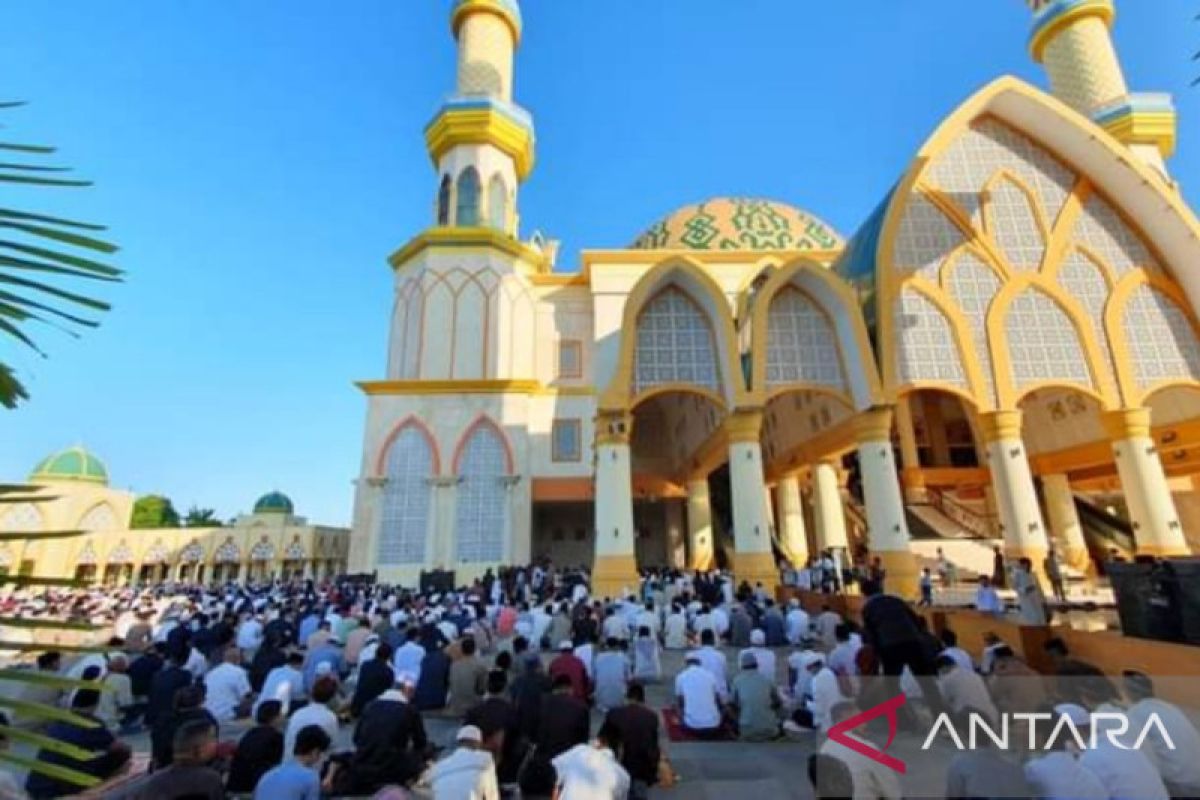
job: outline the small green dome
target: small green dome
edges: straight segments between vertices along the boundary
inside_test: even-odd
[[[78,481],[107,486],[109,481],[106,467],[97,457],[80,446],[75,446],[54,454],[41,461],[35,468],[29,478],[30,482]]]
[[[286,514],[291,515],[294,511],[294,506],[289,497],[282,493],[277,491],[272,491],[259,498],[255,504],[254,509],[254,514]]]

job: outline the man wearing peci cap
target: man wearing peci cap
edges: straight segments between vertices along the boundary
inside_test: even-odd
[[[492,755],[487,748],[481,729],[474,725],[466,725],[459,729],[456,738],[457,748],[449,757],[435,764],[430,774],[430,780],[434,800],[499,800],[500,796],[496,770]]]
[[[559,654],[549,665],[548,673],[552,681],[562,675],[570,680],[572,695],[581,702],[587,703],[590,692],[587,670],[582,660],[574,654],[574,646],[570,640],[563,640],[559,645]]]
[[[675,692],[680,711],[680,717],[683,728],[699,738],[716,738],[720,736],[722,727],[721,694],[714,675],[702,666],[700,655],[695,650],[685,656],[686,668],[675,678]]]
[[[743,666],[747,655],[751,656],[757,665],[757,670],[773,685],[776,680],[776,657],[774,652],[766,647],[766,636],[764,632],[756,629],[750,633],[750,647],[742,650],[739,654],[739,664]]]
[[[776,738],[779,733],[779,720],[776,710],[781,705],[772,680],[767,679],[760,670],[754,652],[747,650],[740,655],[741,669],[732,682],[731,703],[737,712],[739,738],[743,741],[766,741]]]

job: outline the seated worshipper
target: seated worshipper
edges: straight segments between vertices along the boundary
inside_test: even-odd
[[[844,762],[832,756],[819,753],[813,753],[808,757],[807,766],[808,778],[814,790],[814,796],[819,800],[851,800],[854,796],[854,788],[849,769]]]
[[[754,624],[752,617],[743,604],[739,603],[734,605],[730,613],[730,629],[729,644],[733,647],[744,648],[750,646],[750,639]]]
[[[999,748],[990,736],[980,731],[975,737],[973,747],[956,753],[952,758],[947,769],[945,800],[979,800],[983,798],[1021,798],[1034,796],[1025,776],[1023,767],[1011,752]],[[987,717],[985,712],[968,706],[951,713],[951,720],[956,731],[963,732],[970,730],[972,714]]]
[[[823,655],[815,652],[808,652],[804,660],[804,670],[811,676],[805,696],[795,698],[800,705],[794,713],[791,721],[800,727],[827,731],[834,722],[832,715],[834,707],[848,699],[842,693],[837,675],[829,668]],[[795,732],[791,726],[786,726],[790,731]]]
[[[265,678],[262,690],[256,701],[254,712],[260,704],[268,700],[275,700],[282,704],[282,712],[285,717],[304,703],[306,697],[302,667],[304,662],[304,655],[297,650],[287,654],[285,663],[272,669]]]
[[[449,691],[449,677],[451,665],[451,658],[438,644],[436,629],[429,625],[423,633],[422,642],[425,654],[421,661],[420,672],[416,677],[416,692],[413,699],[415,706],[422,711],[432,711],[446,708]]]
[[[714,676],[721,699],[725,701],[728,696],[728,672],[726,655],[715,647],[716,636],[712,630],[706,630],[701,633],[701,647],[694,652],[699,658],[700,664]]]
[[[244,794],[253,792],[259,780],[267,771],[281,763],[284,753],[285,743],[283,729],[287,721],[282,712],[282,704],[277,700],[266,700],[258,704],[255,715],[257,725],[243,735],[239,741],[230,766],[226,787],[230,793]]]
[[[843,621],[840,615],[833,611],[828,604],[822,606],[822,611],[816,618],[813,624],[814,630],[820,643],[831,651],[836,645],[836,628]]]
[[[205,688],[203,682],[183,687],[176,691],[174,708],[171,713],[159,717],[151,731],[151,749],[153,765],[157,770],[172,764],[174,736],[179,727],[193,720],[201,720],[212,726],[214,733],[218,731],[218,722],[204,706]]]
[[[323,729],[333,741],[338,734],[339,725],[338,718],[331,706],[336,700],[338,688],[337,681],[331,676],[326,675],[318,678],[312,689],[311,701],[291,715],[286,726],[284,750],[285,760],[292,751],[299,731],[308,726],[315,725]]]
[[[819,755],[833,757],[846,766],[852,782],[854,798],[875,798],[879,800],[901,800],[903,796],[901,785],[896,772],[884,765],[833,739],[826,739],[817,750]],[[859,708],[852,702],[845,701],[835,704],[830,713],[830,719],[833,724],[841,722],[859,713]],[[868,741],[861,727],[842,734],[846,737],[853,739],[873,750],[879,750],[883,744]]]
[[[975,669],[973,661],[970,655],[964,650],[958,646],[958,640],[957,635],[951,628],[943,628],[939,635],[940,640],[943,646],[941,654],[949,656],[962,668],[969,671],[974,671]]]
[[[219,723],[225,723],[248,716],[252,705],[252,691],[246,670],[241,666],[242,652],[237,646],[231,646],[225,650],[223,663],[209,671],[204,678],[206,689],[205,706]]]
[[[619,730],[607,723],[602,725],[593,744],[580,744],[555,757],[552,762],[556,775],[556,797],[560,800],[624,800],[628,797],[631,781],[629,774],[621,765],[618,755],[623,747]]]
[[[773,600],[767,599],[765,604],[766,608],[762,621],[762,626],[765,632],[767,647],[782,647],[787,645],[786,626],[785,619]]]
[[[1112,741],[1109,733],[1119,734],[1128,729],[1127,720],[1098,719],[1094,721],[1085,707],[1073,704],[1059,704],[1054,707],[1055,713],[1071,720],[1079,732],[1081,739],[1089,745],[1079,754],[1079,763],[1098,778],[1105,789],[1109,798],[1121,800],[1167,800],[1170,796],[1156,767],[1146,753],[1127,744],[1119,744]],[[1093,738],[1092,725],[1098,726]]]
[[[737,713],[739,739],[743,741],[767,741],[778,737],[780,728],[777,710],[781,705],[772,680],[767,679],[758,668],[755,652],[746,649],[740,657],[741,670],[733,680],[730,701]]]
[[[1108,800],[1110,794],[1098,777],[1083,765],[1075,750],[1074,737],[1066,727],[1056,735],[1057,725],[1044,722],[1034,726],[1032,734],[1040,738],[1032,742],[1035,746],[1029,750],[1033,756],[1025,763],[1024,772],[1031,789],[1031,796],[1045,800]],[[1048,709],[1037,708],[1038,713]],[[1063,716],[1056,712],[1054,718]]]
[[[1046,704],[1048,697],[1043,676],[1017,657],[1011,648],[1006,645],[1001,645],[993,650],[993,664],[992,673],[987,682],[995,707],[1002,713],[1021,712],[1030,712]]]
[[[773,686],[776,680],[776,657],[773,651],[765,647],[766,637],[762,630],[754,630],[750,637],[750,647],[741,651],[738,658],[739,664],[744,664],[744,657],[748,655],[753,656],[758,670]]]
[[[348,783],[343,788],[345,793],[366,794],[388,784],[407,786],[419,777],[428,759],[428,740],[421,714],[412,702],[415,688],[412,675],[402,674],[396,676],[394,687],[366,705],[357,723],[353,737],[355,749],[346,776]]]
[[[347,666],[352,669],[358,666],[360,654],[372,635],[370,619],[364,616],[359,619],[357,626],[347,634],[345,643],[344,656]]]
[[[1147,737],[1141,748],[1154,764],[1173,798],[1200,798],[1200,759],[1194,756],[1200,752],[1200,733],[1185,713],[1176,706],[1156,697],[1153,681],[1142,673],[1127,671],[1123,674],[1123,691],[1130,704],[1126,711],[1131,731],[1144,731],[1152,716],[1156,716],[1171,741],[1169,746],[1160,734],[1154,733]]]
[[[187,651],[175,650],[168,653],[166,666],[156,672],[151,679],[145,717],[146,724],[152,727],[161,719],[169,717],[175,709],[176,690],[191,685],[195,676],[183,666],[187,659]],[[170,752],[169,741],[165,748]]]
[[[638,683],[631,683],[627,692],[625,705],[609,712],[604,724],[617,730],[623,743],[620,754],[621,764],[630,776],[632,783],[630,793],[631,800],[644,800],[650,786],[657,782],[661,751],[659,715],[645,705],[645,688]]]
[[[24,682],[8,688],[14,692],[16,700],[28,703],[39,703],[52,706],[59,706],[62,699],[62,689],[56,686],[32,682]],[[37,655],[35,673],[51,677],[57,676],[62,665],[62,654],[57,651],[48,651]],[[18,715],[16,721],[23,728],[40,728],[46,724],[43,718]]]
[[[211,765],[217,754],[216,730],[204,720],[193,720],[177,728],[173,743],[173,758],[171,766],[134,781],[124,788],[104,794],[107,800],[218,800],[224,800],[225,794],[221,773]]]
[[[254,791],[253,800],[320,800],[323,786],[319,771],[324,757],[331,745],[331,738],[320,726],[311,725],[304,728],[297,733],[293,750],[283,762],[263,775]],[[326,787],[331,782],[328,777]]]
[[[422,663],[426,655],[426,648],[420,643],[421,633],[419,627],[413,626],[406,631],[404,644],[394,651],[393,666],[395,673],[406,673],[415,676],[419,684]]]
[[[390,662],[393,655],[392,647],[386,642],[381,642],[375,650],[372,659],[360,665],[358,676],[350,706],[351,715],[357,718],[368,703],[393,686],[395,673]]]
[[[103,682],[106,688],[101,694],[100,704],[97,714],[111,730],[129,732],[128,728],[135,727],[135,722],[144,712],[144,703],[135,703],[132,691],[131,681],[127,673],[128,665],[127,655],[121,651],[110,654],[107,671],[103,678]]]
[[[582,660],[574,654],[574,648],[571,640],[564,640],[559,645],[559,654],[549,665],[548,673],[551,679],[556,680],[559,676],[568,678],[571,684],[573,697],[582,702],[588,703],[590,691],[588,672]]]
[[[789,602],[789,608],[786,618],[786,631],[788,642],[794,646],[800,644],[810,633],[810,618],[806,611],[802,608],[798,599],[792,598]]]
[[[575,746],[587,742],[590,730],[590,717],[587,705],[574,696],[572,682],[566,674],[559,674],[553,681],[552,693],[544,698],[540,716],[539,728],[533,753],[521,775],[520,782],[521,791],[528,795],[548,795],[555,786],[555,774],[551,762],[557,756]]]
[[[999,720],[999,714],[983,678],[972,670],[965,669],[950,655],[944,652],[939,654],[935,662],[938,674],[937,681],[945,707],[951,712],[959,712],[965,709],[972,709],[986,718],[990,724]]]
[[[429,776],[429,780],[433,793],[433,800],[500,800],[498,776],[492,754],[487,746],[485,737],[479,728],[473,725],[465,725],[457,731],[456,740],[457,748],[449,757],[434,764]]]
[[[1003,616],[1005,609],[1004,604],[993,585],[991,579],[987,576],[979,576],[974,604],[975,608],[982,613],[998,616]]]
[[[681,606],[674,604],[671,609],[671,613],[667,616],[664,626],[664,648],[671,650],[680,650],[688,647],[687,634],[687,618]]]
[[[482,733],[483,741],[489,743],[488,749],[496,760],[496,774],[501,785],[514,785],[524,752],[524,746],[517,709],[506,697],[507,675],[506,671],[493,669],[488,674],[486,695],[483,701],[471,709],[465,716],[464,725],[477,727]]]
[[[337,636],[330,636],[325,643],[315,650],[310,650],[307,655],[304,668],[304,683],[306,692],[311,694],[313,685],[320,675],[330,675],[340,681],[344,675],[344,662],[341,641]]]
[[[611,606],[607,609],[606,614],[602,627],[601,633],[605,639],[616,639],[622,641],[628,640],[630,631],[625,616],[619,613],[617,608]]]
[[[606,650],[597,656],[594,669],[595,677],[594,697],[597,710],[602,714],[623,704],[630,677],[630,665],[621,641],[611,637],[606,642]]]
[[[454,715],[460,717],[482,700],[486,690],[488,669],[486,665],[476,654],[476,642],[474,638],[466,637],[460,641],[462,657],[452,662],[449,674],[449,711]]]
[[[536,741],[539,731],[540,717],[543,700],[552,691],[552,681],[544,671],[539,657],[535,654],[526,654],[521,665],[523,672],[514,682],[510,692],[517,712],[521,734],[529,742]]]
[[[319,621],[317,630],[310,634],[304,639],[306,652],[311,653],[323,647],[333,635],[332,630],[332,622],[327,619]]]
[[[723,735],[722,722],[722,692],[713,673],[702,666],[699,651],[691,651],[685,657],[685,669],[678,674],[675,680],[675,693],[680,713],[681,726],[696,738],[707,739],[719,738]]]
[[[116,739],[95,715],[99,704],[99,691],[91,689],[78,689],[71,701],[71,712],[95,723],[95,727],[82,727],[72,722],[56,721],[47,728],[44,735],[63,744],[72,745],[95,754],[91,758],[81,761],[43,747],[37,752],[36,759],[41,762],[64,767],[90,775],[103,781],[115,775],[126,766],[131,756],[129,745]],[[76,793],[78,786],[32,770],[26,778],[25,791],[33,798],[53,798]]]
[[[639,626],[638,635],[633,644],[633,678],[642,683],[657,683],[662,677],[660,646],[653,634],[650,626]]]
[[[1108,680],[1100,669],[1089,663],[1072,657],[1066,644],[1060,637],[1054,636],[1043,643],[1043,652],[1048,656],[1057,679],[1047,679],[1047,683],[1053,690],[1057,700],[1062,702],[1088,705],[1086,695],[1095,691],[1098,686],[1108,685],[1100,691],[1109,696],[1115,694]]]

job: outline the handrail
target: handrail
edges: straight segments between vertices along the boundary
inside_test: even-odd
[[[970,533],[981,538],[993,538],[996,534],[998,518],[995,514],[983,513],[968,507],[949,497],[943,492],[934,488],[926,488],[931,506],[952,521],[961,526]]]

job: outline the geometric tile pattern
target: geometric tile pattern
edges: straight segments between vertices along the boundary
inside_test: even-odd
[[[828,250],[841,246],[842,238],[822,221],[805,211],[779,202],[755,198],[733,197],[717,197],[698,204],[683,207],[657,222],[635,240],[629,249],[764,250]]]
[[[168,548],[160,541],[156,541],[149,549],[143,559],[143,564],[150,565],[167,563],[170,559],[170,553]]]
[[[1045,243],[1040,230],[1035,213],[1026,194],[1008,178],[1004,178],[991,185],[986,211],[989,232],[1013,268],[1017,270],[1036,271],[1041,264],[1045,249]]]
[[[1015,298],[1009,307],[1005,321],[1005,331],[1011,359],[1013,386],[1019,391],[1032,383],[1045,381],[1065,381],[1091,387],[1092,382],[1084,349],[1069,317],[1049,295],[1035,289],[1030,289]]]
[[[0,532],[37,531],[42,531],[42,516],[33,503],[20,503],[8,507],[0,517]]]
[[[1157,266],[1145,245],[1108,202],[1097,194],[1093,194],[1085,204],[1074,231],[1074,237],[1077,242],[1086,246],[1109,266],[1118,278],[1133,269],[1144,266],[1153,267]]]
[[[132,564],[134,559],[132,550],[126,542],[120,541],[110,552],[107,561],[110,564],[117,564],[121,565],[128,564]]]
[[[899,331],[898,364],[901,384],[921,381],[934,381],[948,383],[966,390],[967,384],[965,373],[949,321],[935,304],[918,291],[905,287],[897,299],[895,330]]]
[[[196,563],[204,560],[204,553],[202,545],[197,541],[192,541],[180,551],[179,558],[180,562],[187,563]]]
[[[685,292],[672,285],[658,294],[646,305],[638,316],[634,360],[634,395],[667,383],[687,383],[720,392],[721,384],[717,366],[717,351],[712,330],[706,316]]]
[[[230,539],[228,539],[218,547],[214,555],[214,563],[235,563],[240,561],[240,549],[237,544]]]
[[[926,179],[951,196],[978,225],[980,191],[996,172],[1002,169],[1014,174],[1037,196],[1045,220],[1052,227],[1076,179],[1075,174],[1047,151],[1022,134],[994,119],[986,119],[974,123],[941,154],[926,172]]]
[[[838,355],[837,339],[831,322],[827,314],[803,292],[789,286],[778,293],[772,300],[768,312],[767,368],[766,382],[768,389],[783,385],[802,383],[815,383],[842,390],[846,383]]]
[[[964,250],[956,260],[945,287],[967,320],[973,335],[974,354],[982,369],[989,396],[994,402],[995,398],[993,369],[991,355],[987,340],[986,320],[988,311],[1002,284],[997,274],[972,252]]]
[[[1200,380],[1200,344],[1183,310],[1167,295],[1144,283],[1132,293],[1125,308],[1122,328],[1128,344],[1138,387],[1144,390],[1158,382],[1169,379]]]
[[[1105,384],[1110,384],[1113,373],[1113,361],[1110,347],[1104,324],[1104,313],[1110,294],[1108,285],[1099,267],[1080,251],[1072,249],[1060,265],[1058,276],[1059,282],[1067,293],[1087,310],[1095,337],[1099,344],[1104,357],[1103,377]]]
[[[269,561],[274,559],[275,551],[274,545],[270,542],[265,540],[261,540],[253,546],[250,553],[250,557],[251,561]]]
[[[415,426],[411,425],[404,428],[389,447],[386,463],[386,480],[382,505],[380,533],[378,543],[378,562],[382,564],[424,564],[428,523],[433,488],[427,481],[433,473],[433,457],[426,439]],[[302,548],[300,558],[304,557]]]
[[[503,479],[508,472],[505,447],[496,432],[489,425],[478,425],[472,433],[465,446],[457,472],[462,479],[458,487],[456,498],[456,561],[461,562],[498,562],[503,560],[507,494]]]
[[[918,193],[911,197],[896,234],[894,256],[894,263],[897,269],[905,272],[917,270],[923,277],[936,281],[938,269],[948,255],[965,241],[960,229],[939,209],[923,195]]]

